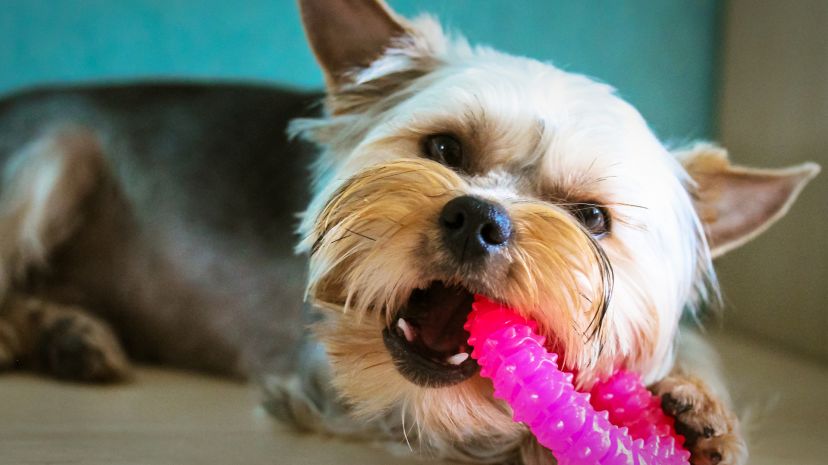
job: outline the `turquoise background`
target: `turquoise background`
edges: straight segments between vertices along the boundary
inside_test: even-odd
[[[150,77],[272,81],[304,87],[321,87],[321,76],[304,41],[295,3],[291,0],[201,1],[169,0],[0,0],[0,92],[44,83],[125,80]],[[624,97],[637,106],[662,137],[681,141],[714,133],[714,110],[720,5],[716,0],[395,0],[388,2],[405,16],[430,11],[452,29],[462,31],[473,43],[486,43],[504,51],[551,61],[569,70],[584,73],[614,85]]]

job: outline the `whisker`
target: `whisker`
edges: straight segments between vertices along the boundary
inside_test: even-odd
[[[571,201],[564,199],[550,197],[547,201],[531,199],[508,198],[507,200],[514,204],[554,205],[561,207],[571,207],[594,206],[608,208],[608,207],[619,206],[643,209],[647,210],[648,207],[640,205],[622,202],[607,202],[583,201]]]
[[[407,430],[405,425],[406,413],[406,405],[404,404],[402,409],[401,410],[401,416],[403,435],[405,440],[408,447],[411,452],[415,452],[412,446],[408,437],[408,430]]]
[[[648,210],[648,207],[640,205],[625,203],[618,202],[610,205],[619,205],[629,207],[638,208]]]
[[[376,241],[376,239],[359,232],[352,230],[348,228],[345,228],[345,230],[351,233],[364,238],[372,241]]]
[[[645,224],[639,223],[634,223],[625,218],[621,216],[614,217],[615,222],[621,223],[631,228],[641,231],[645,232],[649,230]]]
[[[386,360],[386,361],[379,362],[375,364],[369,365],[371,366],[364,367],[364,370],[368,370],[382,366],[387,364],[391,364],[392,363],[390,360]]]
[[[362,354],[361,356],[355,361],[360,362],[365,358],[369,356],[376,355],[381,355],[385,353],[386,352],[380,351],[370,351]],[[346,355],[344,354],[337,354],[340,355]]]
[[[594,328],[589,338],[589,341],[597,336],[601,340],[600,334],[603,328],[603,324],[607,313],[614,289],[614,271],[608,256],[597,240],[590,235],[589,237],[595,257],[599,267],[599,272],[602,278],[603,290],[602,288],[600,307],[593,317],[590,326]]]
[[[589,165],[586,170],[587,173],[591,171],[598,160],[598,157],[594,157],[590,164]]]
[[[351,237],[351,234],[346,234],[341,237],[332,241],[331,240],[331,244],[334,244],[349,237]]]

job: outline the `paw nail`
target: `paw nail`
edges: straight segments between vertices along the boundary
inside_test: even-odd
[[[688,411],[692,408],[692,405],[679,402],[676,398],[669,394],[662,395],[662,408],[666,411],[674,415],[682,414]]]

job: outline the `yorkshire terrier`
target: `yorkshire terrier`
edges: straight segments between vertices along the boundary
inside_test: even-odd
[[[3,302],[0,318],[0,368],[23,367],[72,380],[111,381],[129,377],[128,358],[260,379],[271,394],[265,406],[279,418],[303,429],[390,443],[432,457],[479,463],[554,464],[554,460],[497,399],[470,356],[463,327],[474,293],[507,303],[535,319],[583,388],[620,366],[641,374],[686,437],[693,464],[745,464],[748,449],[708,348],[678,324],[716,306],[719,294],[711,259],[747,242],[782,216],[818,169],[814,163],[767,171],[731,165],[723,149],[703,143],[673,153],[657,140],[639,113],[606,85],[537,61],[507,55],[445,35],[433,19],[404,20],[378,0],[301,0],[300,5],[308,38],[325,75],[327,90],[321,110],[312,106],[321,96],[254,86],[177,84],[38,89],[0,100],[0,152],[4,174],[0,196],[0,268]],[[296,252],[292,215],[302,209]],[[302,172],[314,158],[310,183]]]

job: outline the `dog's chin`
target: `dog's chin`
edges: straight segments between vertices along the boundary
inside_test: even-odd
[[[463,326],[471,310],[474,297],[472,292],[460,285],[449,285],[441,281],[435,281],[425,288],[414,290],[406,303],[397,313],[391,327],[383,329],[383,340],[397,370],[409,381],[419,386],[432,388],[452,386],[466,380],[476,374],[479,368],[477,364],[470,356],[471,351],[467,342],[469,335]]]

